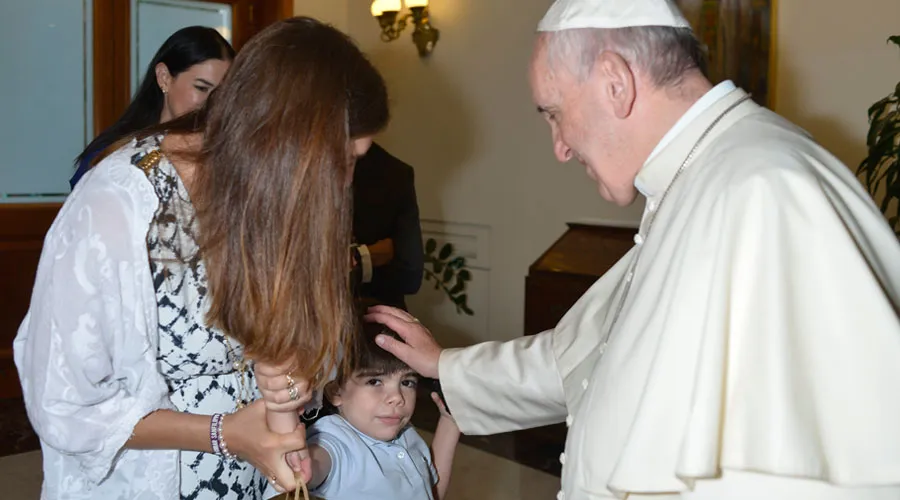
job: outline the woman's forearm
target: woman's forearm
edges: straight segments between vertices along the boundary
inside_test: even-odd
[[[131,438],[126,443],[124,447],[134,449],[164,449],[187,450],[211,453],[210,430],[211,416],[190,414],[168,410],[158,410],[144,417],[135,427]]]
[[[298,411],[278,412],[280,411],[266,410],[266,419],[269,429],[273,432],[281,434],[291,433],[295,431],[300,422]]]

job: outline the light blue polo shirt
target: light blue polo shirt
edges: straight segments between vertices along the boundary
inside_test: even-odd
[[[308,444],[321,446],[329,453],[332,463],[331,472],[321,485],[310,493],[327,500],[433,500],[433,486],[438,482],[437,472],[433,464],[429,447],[412,426],[408,426],[395,440],[387,442],[372,438],[359,431],[339,415],[329,415],[319,420],[309,429]]]

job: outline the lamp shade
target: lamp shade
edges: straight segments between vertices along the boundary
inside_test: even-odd
[[[402,7],[401,0],[378,0],[379,6],[382,12],[399,12]]]
[[[382,15],[383,11],[382,7],[381,6],[381,0],[373,0],[372,4],[371,5],[371,13],[374,17],[378,17]]]
[[[427,1],[429,0],[405,0],[406,5],[408,8],[417,7],[427,7],[429,2]]]

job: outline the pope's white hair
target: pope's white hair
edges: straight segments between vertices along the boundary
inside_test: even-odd
[[[699,70],[706,73],[705,54],[700,43],[690,29],[658,26],[635,27],[610,29],[593,28],[573,29],[542,33],[550,68],[556,69],[563,66],[582,81],[590,75],[597,57],[603,51],[615,52],[625,59],[631,66],[647,75],[657,88],[677,86],[688,71]]]

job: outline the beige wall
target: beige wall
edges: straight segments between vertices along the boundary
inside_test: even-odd
[[[843,161],[854,169],[866,155],[865,136],[868,127],[866,111],[871,104],[890,93],[900,79],[900,49],[885,43],[888,36],[900,34],[900,1],[894,0],[779,0],[778,60],[776,110],[806,129]]]
[[[419,59],[408,31],[392,43],[381,42],[376,21],[369,14],[366,1],[350,0],[349,30],[384,73],[392,94],[394,119],[381,141],[389,150],[415,167],[422,219],[466,224],[460,230],[465,231],[473,225],[489,242],[489,256],[472,283],[472,307],[476,312],[476,318],[459,318],[451,310],[431,309],[435,301],[427,294],[410,303],[416,314],[436,322],[434,329],[446,332],[446,341],[458,344],[467,340],[506,339],[521,335],[523,322],[524,280],[529,265],[565,230],[565,222],[587,217],[627,221],[635,220],[641,208],[617,209],[602,201],[580,166],[558,164],[552,156],[548,128],[536,112],[530,98],[526,72],[534,28],[549,4],[548,0],[432,0],[432,20],[442,35],[430,60]]]
[[[552,156],[548,131],[531,104],[526,75],[534,28],[551,0],[431,0],[432,22],[443,34],[430,60],[419,60],[408,31],[389,45],[379,40],[377,23],[368,13],[368,0],[297,0],[297,13],[316,12],[354,36],[384,74],[392,92],[394,118],[388,131],[379,139],[390,151],[415,166],[422,219],[448,222],[464,234],[471,229],[479,240],[478,267],[472,292],[476,318],[460,318],[431,291],[411,302],[414,312],[432,323],[445,342],[456,344],[477,340],[514,338],[523,332],[524,279],[528,267],[565,229],[565,222],[586,218],[635,223],[642,207],[620,209],[603,202],[579,165],[559,165]],[[867,106],[890,91],[900,78],[900,54],[883,43],[889,35],[900,34],[900,2],[893,0],[779,0],[776,109],[811,132],[844,161],[855,166],[863,156]]]

